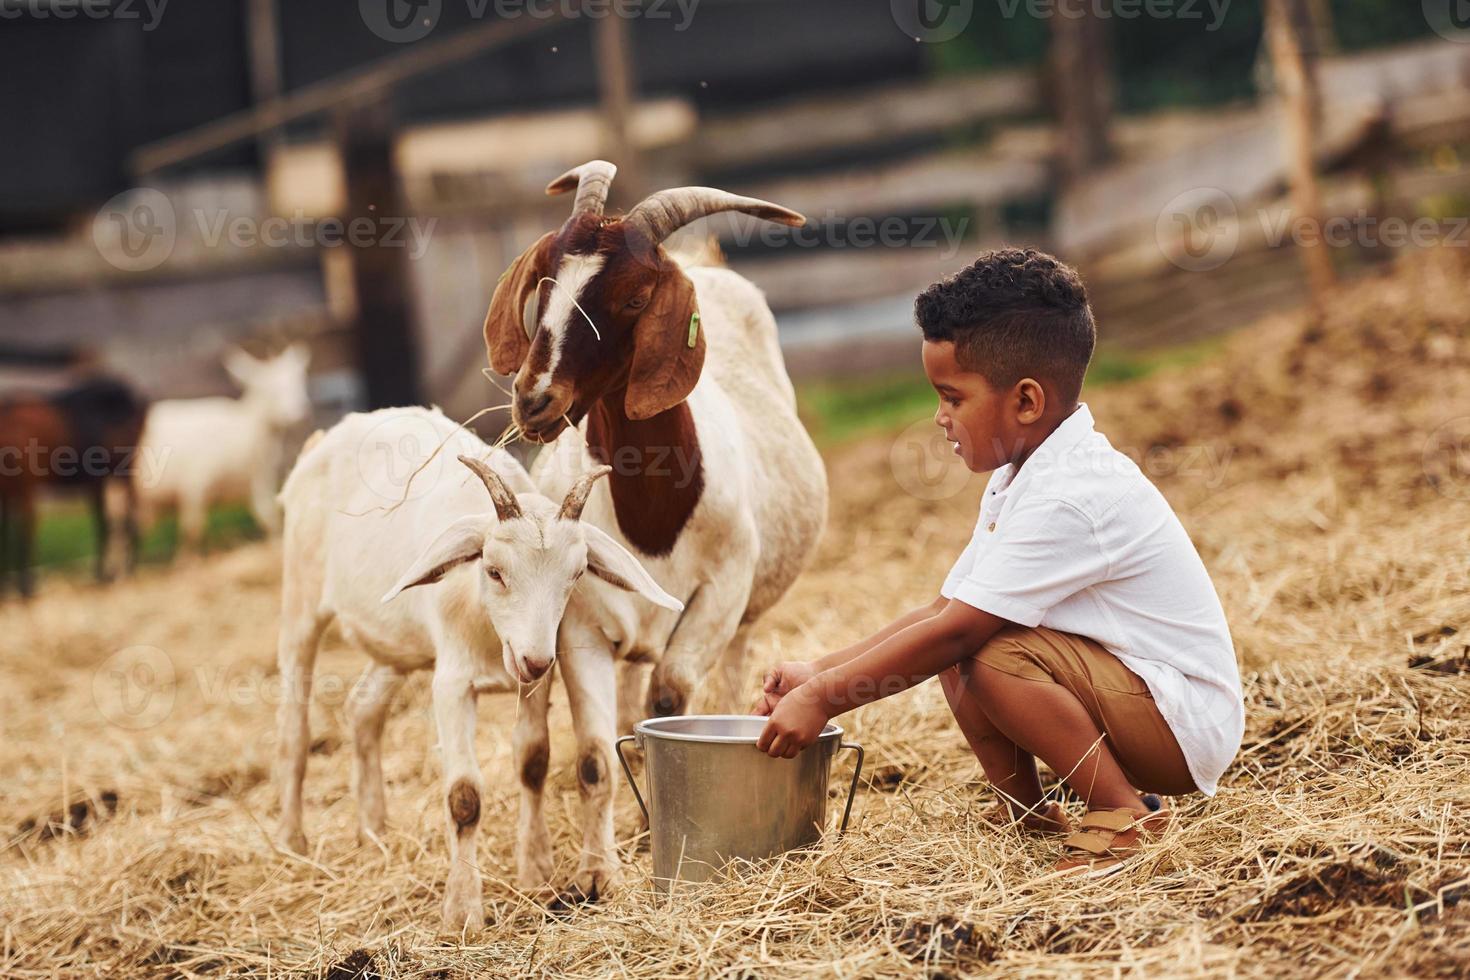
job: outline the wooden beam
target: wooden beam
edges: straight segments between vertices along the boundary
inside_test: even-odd
[[[900,83],[828,96],[795,99],[747,112],[733,113],[710,118],[703,126],[693,150],[694,164],[704,173],[755,166],[888,142],[897,143],[985,120],[1027,114],[1041,106],[1036,75],[1029,71],[996,71],[982,74]]]
[[[566,13],[547,18],[526,16],[474,25],[432,45],[421,42],[401,53],[305,87],[289,95],[141,147],[130,156],[131,168],[140,178],[197,157],[252,138],[290,122],[379,95],[412,78],[448,67],[494,48],[518,41],[555,27],[577,14],[581,0],[568,0]]]

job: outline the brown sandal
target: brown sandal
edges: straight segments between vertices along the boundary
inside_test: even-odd
[[[1139,856],[1144,839],[1157,837],[1167,825],[1170,814],[1164,810],[1141,814],[1131,808],[1089,811],[1080,822],[1078,832],[1071,835],[1063,844],[1063,854],[1054,866],[1054,871],[1082,873],[1089,877],[1099,877],[1114,873]]]

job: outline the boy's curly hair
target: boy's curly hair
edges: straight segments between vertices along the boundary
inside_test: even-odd
[[[1027,376],[1052,383],[1062,400],[1076,401],[1095,345],[1096,331],[1084,284],[1074,268],[1034,248],[1008,248],[985,252],[967,268],[926,288],[915,300],[915,319],[927,341],[953,341],[959,366],[982,375],[994,388],[1005,389]]]

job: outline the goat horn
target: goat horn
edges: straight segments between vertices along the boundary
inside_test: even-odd
[[[549,184],[546,189],[547,196],[563,194],[575,187],[576,191],[572,212],[574,216],[587,212],[601,217],[617,168],[614,164],[601,160],[593,160],[570,170]]]
[[[575,521],[580,519],[587,499],[596,481],[612,471],[612,466],[602,465],[582,475],[568,492],[559,512],[558,516],[562,519]]]
[[[804,225],[806,219],[799,213],[766,201],[737,195],[713,188],[690,186],[656,192],[639,203],[625,218],[625,222],[637,228],[654,244],[661,243],[678,229],[702,217],[725,211],[739,211],[761,219],[796,226]]]
[[[521,517],[522,513],[518,500],[499,474],[483,461],[466,455],[459,455],[459,460],[480,478],[492,498],[498,517],[502,522]]]

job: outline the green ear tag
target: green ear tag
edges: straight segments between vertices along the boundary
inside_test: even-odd
[[[697,311],[692,314],[690,319],[687,346],[691,349],[695,347],[699,331],[700,323],[700,315]]]

